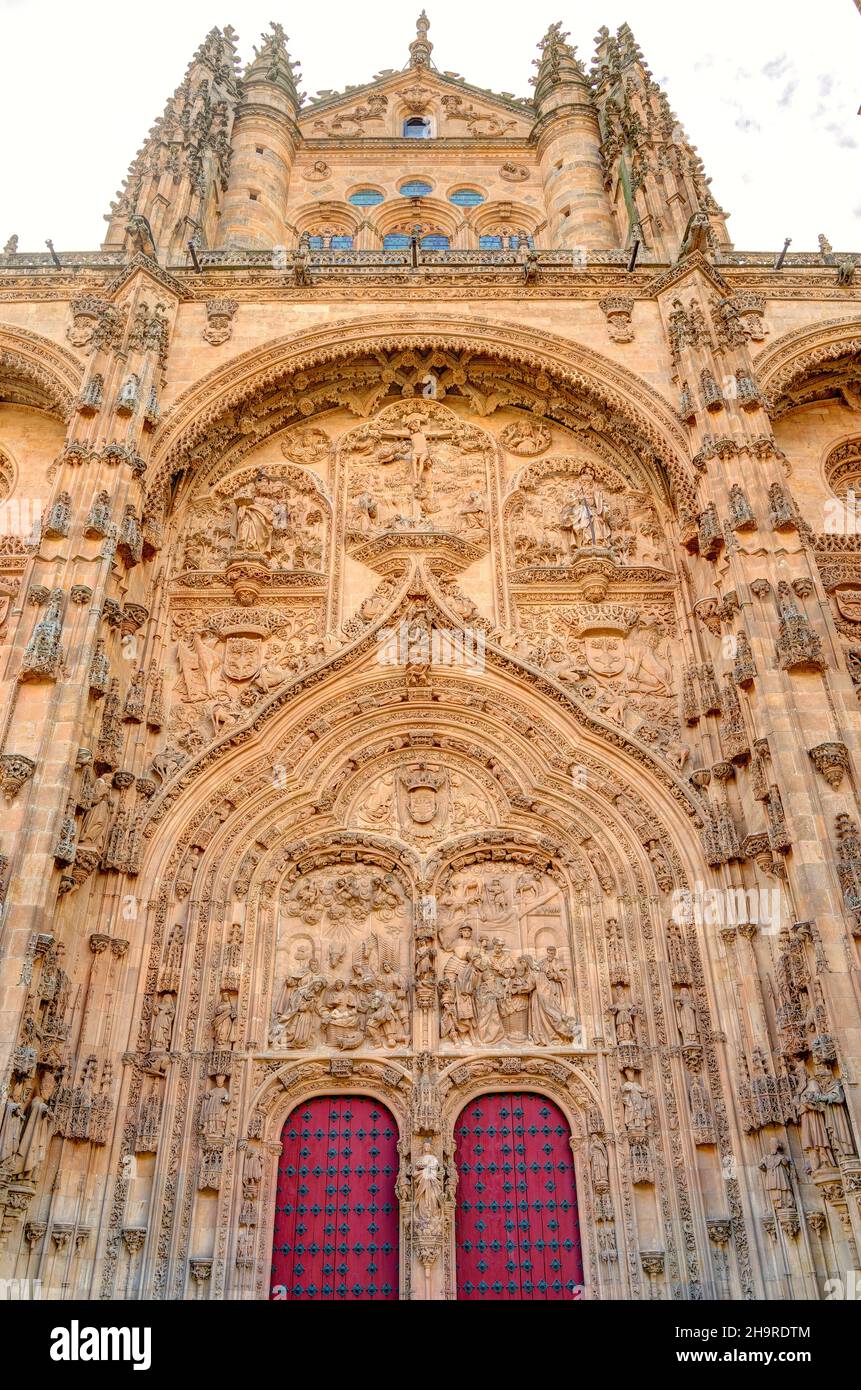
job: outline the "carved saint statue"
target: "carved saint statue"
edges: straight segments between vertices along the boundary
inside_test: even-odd
[[[813,1173],[824,1167],[832,1169],[835,1165],[835,1158],[825,1121],[827,1102],[818,1076],[808,1076],[805,1082],[802,1074],[802,1086],[798,1095],[798,1106],[801,1123],[801,1142],[807,1161],[808,1172]]]
[[[819,1082],[821,1097],[826,1106],[825,1117],[832,1141],[832,1147],[838,1158],[847,1158],[855,1155],[856,1150],[845,1103],[845,1092],[841,1080],[833,1075],[828,1067],[823,1064],[817,1068],[816,1075]]]
[[[675,1001],[675,1007],[678,1029],[684,1046],[698,1045],[700,1040],[698,1019],[691,992],[688,988],[684,987],[680,991]]]
[[[793,1209],[796,1205],[792,1187],[792,1178],[793,1164],[781,1141],[774,1138],[771,1143],[769,1152],[764,1160],[760,1162],[759,1168],[766,1174],[765,1185],[774,1208]]]
[[[537,1045],[545,1045],[560,1039],[570,1043],[573,1039],[576,1027],[575,1021],[565,1011],[565,979],[557,959],[557,948],[552,946],[547,948],[545,959],[535,966],[535,989],[530,1001],[530,1036]]]
[[[413,1165],[415,1190],[414,1197],[416,1222],[420,1226],[431,1226],[441,1217],[443,1197],[442,1164],[433,1153],[430,1141],[424,1141],[422,1156]]]
[[[226,1109],[229,1104],[230,1097],[225,1085],[226,1077],[218,1076],[215,1087],[204,1095],[200,1115],[200,1130],[202,1134],[211,1137],[222,1137],[225,1131],[227,1118]]]
[[[249,490],[237,495],[234,500],[233,532],[237,549],[260,554],[269,554],[271,539],[271,522],[268,512],[257,501],[255,494]]]
[[[78,840],[78,850],[86,849],[101,854],[104,850],[111,823],[114,802],[110,795],[111,785],[107,777],[103,776],[96,779],[92,788],[90,807],[83,820]]]
[[[638,1006],[632,1002],[627,1002],[623,989],[620,985],[616,990],[614,1005],[610,1007],[609,1012],[614,1015],[617,1044],[621,1046],[632,1046],[637,1044],[636,1021],[640,1011]]]
[[[225,1050],[232,1049],[235,1042],[237,1013],[230,994],[222,991],[221,1000],[212,1017],[211,1028],[212,1041],[215,1048]]]
[[[637,1079],[637,1073],[629,1068],[624,1071],[625,1080],[620,1087],[623,1105],[625,1128],[630,1131],[643,1131],[652,1119],[651,1102],[645,1089]]]
[[[46,1157],[55,1126],[49,1103],[54,1090],[54,1079],[51,1073],[45,1073],[34,1093],[27,1110],[18,1150],[17,1171],[24,1180],[35,1181],[38,1177],[39,1171]],[[50,1093],[45,1096],[46,1089]]]
[[[18,1152],[24,1121],[24,1116],[20,1104],[8,1097],[4,1104],[2,1116],[0,1120],[0,1168],[7,1164]]]
[[[608,1190],[609,1184],[609,1162],[607,1148],[605,1140],[598,1136],[594,1136],[590,1145],[590,1164],[593,1186],[596,1192],[603,1192]]]
[[[157,998],[154,1006],[150,1031],[150,1047],[152,1051],[170,1051],[175,1012],[175,1000],[173,994],[167,994]]]
[[[580,489],[573,501],[563,512],[560,525],[568,537],[571,549],[575,551],[588,547],[606,548],[610,544],[611,530],[609,519],[609,507],[605,495],[590,472],[583,472]]]

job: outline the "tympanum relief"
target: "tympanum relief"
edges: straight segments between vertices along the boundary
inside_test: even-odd
[[[668,568],[668,553],[655,505],[647,493],[635,490],[613,469],[584,455],[545,458],[521,471],[505,507],[509,565],[519,580],[521,571],[570,568],[590,558],[605,557],[621,567]]]
[[[619,603],[577,603],[564,606],[523,602],[518,606],[518,631],[526,649],[543,668],[607,719],[652,745],[672,766],[682,769],[689,757],[680,719],[678,679],[680,656],[672,610],[664,603],[639,608]]]
[[[435,401],[422,398],[387,407],[372,422],[346,435],[339,450],[345,471],[347,545],[363,554],[369,543],[389,533],[455,537],[469,547],[469,555],[477,559],[489,546],[490,510],[489,494],[491,446],[489,437]]]
[[[398,837],[419,848],[429,848],[449,836],[476,830],[493,822],[493,812],[483,791],[473,779],[462,773],[438,764],[415,763],[399,767],[378,777],[358,799],[355,809],[356,822],[362,827]]]
[[[276,959],[276,982],[269,1038],[274,1050],[351,1052],[361,1049],[403,1049],[411,1042],[410,941],[411,905],[395,877],[361,865],[348,865],[311,872],[301,877],[281,898]]]
[[[551,878],[525,866],[501,862],[452,873],[438,899],[439,978],[438,984],[440,1035],[442,1048],[526,1046],[561,1048],[581,1040],[571,971],[566,906],[563,894]]]
[[[177,750],[181,758],[194,753],[248,718],[258,704],[308,667],[315,658],[326,653],[322,601],[293,601],[292,611],[268,606],[245,609],[226,604],[217,608],[183,607],[174,609],[172,623],[176,669],[167,724],[168,750]]]
[[[267,590],[295,584],[295,575],[323,575],[332,507],[313,474],[286,463],[247,468],[219,481],[208,496],[193,502],[181,543],[181,566],[187,587],[206,587],[203,576],[211,576],[210,582],[231,583],[230,568],[250,558],[260,563]],[[302,438],[297,438],[291,447],[302,452]]]

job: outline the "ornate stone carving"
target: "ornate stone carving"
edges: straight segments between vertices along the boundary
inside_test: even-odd
[[[220,346],[231,339],[233,320],[238,307],[238,301],[231,299],[207,299],[206,304],[207,323],[203,333],[204,339],[213,346]]]

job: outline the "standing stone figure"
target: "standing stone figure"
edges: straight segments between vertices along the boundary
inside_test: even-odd
[[[765,1185],[775,1209],[795,1208],[795,1199],[792,1186],[793,1164],[781,1141],[776,1139],[771,1142],[770,1150],[765,1159],[761,1161],[759,1167],[766,1174]]]

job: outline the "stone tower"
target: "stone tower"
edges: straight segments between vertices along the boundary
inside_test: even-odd
[[[541,41],[531,97],[487,91],[439,67],[424,13],[402,64],[348,90],[303,97],[283,29],[274,24],[241,72],[236,33],[212,29],[130,168],[100,251],[27,253],[13,236],[0,259],[0,786],[6,806],[0,838],[0,1275],[41,1278],[44,1296],[163,1299],[811,1299],[859,1260],[861,846],[855,760],[861,758],[861,574],[855,494],[861,482],[859,256],[821,247],[783,256],[735,249],[702,164],[627,27],[600,31],[589,73],[558,24]],[[343,1140],[362,1168],[335,1174],[349,1242],[327,1227],[327,1175],[297,1184],[297,1154],[338,1152]],[[485,1239],[472,1214],[509,1184],[525,1226]]]

